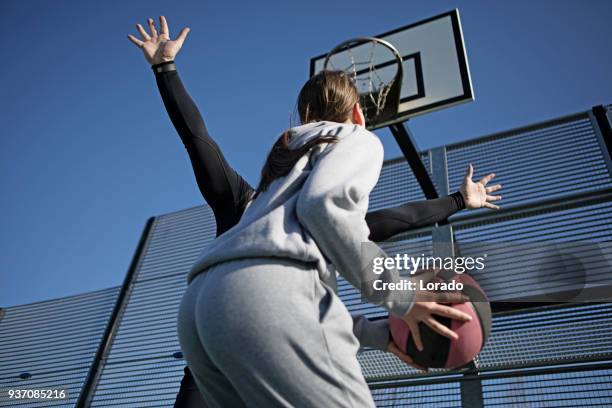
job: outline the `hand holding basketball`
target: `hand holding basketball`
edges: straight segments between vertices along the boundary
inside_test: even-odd
[[[414,304],[409,312],[403,316],[404,322],[408,325],[415,344],[418,350],[422,351],[424,346],[421,337],[418,323],[422,322],[441,335],[453,339],[458,339],[457,334],[436,320],[434,316],[436,315],[466,322],[472,320],[469,315],[445,304],[451,304],[462,303],[470,300],[460,292],[441,292],[417,291]]]
[[[490,173],[477,182],[476,183],[472,181],[473,171],[473,166],[469,163],[466,175],[461,186],[460,191],[464,199],[465,205],[467,209],[477,209],[485,207],[492,209],[500,209],[500,207],[490,202],[501,200],[501,196],[497,195],[490,195],[490,193],[500,190],[502,188],[501,184],[493,185],[495,186],[486,187],[489,182],[495,177],[495,173]]]
[[[171,40],[168,25],[164,16],[159,16],[160,26],[160,32],[158,33],[153,19],[149,18],[147,21],[149,28],[150,34],[145,30],[141,24],[137,24],[136,27],[141,36],[141,40],[132,35],[128,35],[129,40],[142,50],[146,59],[151,65],[174,60],[177,54],[181,48],[190,30],[188,27],[183,28],[179,35],[175,40]]]

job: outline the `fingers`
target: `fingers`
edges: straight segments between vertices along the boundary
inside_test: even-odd
[[[433,330],[441,335],[450,339],[454,339],[454,340],[458,339],[458,335],[454,332],[445,326],[440,323],[432,317],[428,317],[425,321],[426,324]]]
[[[438,304],[432,307],[432,313],[441,316],[450,318],[456,320],[467,322],[472,320],[471,316],[452,307],[444,305]]]
[[[146,41],[150,40],[151,38],[141,24],[136,24],[136,27],[140,34],[142,38]]]
[[[501,184],[498,184],[493,186],[487,187],[486,188],[486,193],[491,193],[500,190],[502,188]]]
[[[160,22],[160,31],[161,29],[160,35],[169,38],[170,34],[167,22],[165,17],[164,16],[160,16],[159,18]]]
[[[142,41],[138,39],[132,35],[130,35],[132,34],[128,35],[128,39],[133,43],[140,48],[142,48],[144,44],[143,41]]]
[[[493,173],[491,173],[481,179],[481,180],[478,182],[484,186],[489,182],[495,177],[495,174]]]
[[[180,48],[182,46],[190,30],[188,27],[184,27],[186,28],[183,28],[176,40]]]
[[[421,337],[419,328],[417,323],[408,323],[409,329],[410,327],[410,332],[412,336],[416,346],[417,350],[422,351],[423,349],[423,345]]]
[[[158,35],[158,33],[153,20],[152,18],[149,18],[147,21],[151,33],[151,37],[155,39]]]
[[[484,203],[484,207],[495,210],[499,210],[500,208],[499,206],[491,203],[487,201],[487,202]]]
[[[473,176],[473,167],[471,163],[468,164],[467,172],[465,178],[471,180]]]
[[[496,196],[488,195],[486,197],[487,202],[488,201],[498,201],[502,199],[503,198],[499,195]]]

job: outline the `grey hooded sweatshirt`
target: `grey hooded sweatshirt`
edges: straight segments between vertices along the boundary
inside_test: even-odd
[[[331,122],[315,122],[289,129],[290,148],[297,148],[312,139],[323,135],[336,136],[337,142],[318,145],[301,157],[287,176],[274,180],[266,191],[250,202],[238,224],[218,237],[200,255],[188,275],[188,282],[214,264],[244,258],[286,258],[315,265],[321,280],[335,288],[336,275],[329,263],[370,302],[382,306],[394,315],[401,316],[408,312],[413,302],[413,291],[375,291],[372,284],[374,280],[390,283],[398,282],[400,278],[396,269],[386,269],[382,274],[374,274],[371,266],[372,258],[387,256],[377,245],[368,239],[369,231],[365,218],[368,207],[369,194],[377,182],[383,161],[383,145],[376,136],[361,126]]]

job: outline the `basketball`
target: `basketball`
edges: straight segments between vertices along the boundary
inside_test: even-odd
[[[438,321],[458,334],[459,338],[455,340],[442,336],[423,323],[419,325],[421,337],[423,342],[423,351],[418,351],[406,323],[400,318],[390,315],[389,322],[391,337],[400,350],[411,357],[415,363],[428,368],[458,369],[471,362],[484,346],[491,332],[491,308],[485,293],[474,279],[466,274],[458,274],[443,272],[438,275],[444,282],[449,282],[463,283],[462,293],[470,298],[469,302],[451,306],[471,316],[472,320],[468,322],[462,322],[439,316],[435,316]]]

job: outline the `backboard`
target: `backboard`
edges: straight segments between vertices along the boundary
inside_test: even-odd
[[[457,9],[373,37],[388,41],[399,51],[402,57],[404,73],[397,116],[390,120],[377,124],[372,128],[378,128],[404,121],[410,117],[473,100],[474,98],[460,22],[459,13]],[[397,70],[397,63],[390,59],[389,52],[370,55],[372,51],[367,45],[358,45],[343,54],[334,55],[336,67],[342,67],[344,58],[347,63],[356,57],[365,59],[372,58],[379,73],[391,77]],[[310,72],[311,76],[323,69],[327,52],[310,60]]]

